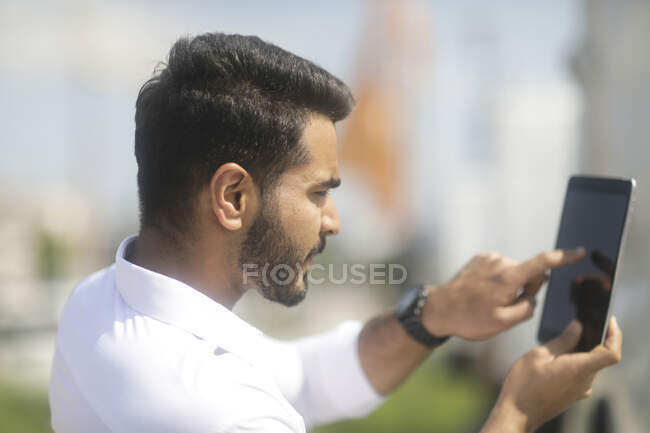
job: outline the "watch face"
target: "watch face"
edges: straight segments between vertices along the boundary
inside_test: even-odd
[[[419,287],[415,287],[410,289],[404,294],[399,303],[396,309],[396,313],[399,319],[409,315],[412,308],[416,302],[418,298],[420,289]]]

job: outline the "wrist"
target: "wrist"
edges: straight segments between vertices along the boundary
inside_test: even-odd
[[[427,285],[428,293],[427,300],[423,308],[422,317],[422,323],[429,333],[438,337],[443,337],[452,335],[453,333],[449,327],[450,323],[446,316],[449,310],[446,294],[446,289],[442,286]]]
[[[494,432],[505,433],[529,433],[535,431],[529,425],[528,416],[523,412],[512,402],[508,399],[501,396],[494,407],[481,433],[490,433]]]

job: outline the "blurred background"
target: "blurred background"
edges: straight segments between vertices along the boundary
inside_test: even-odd
[[[284,2],[247,1],[115,2],[0,0],[0,388],[0,432],[50,432],[47,386],[57,320],[68,294],[87,274],[111,264],[119,241],[138,230],[135,159],[133,155],[134,109],[137,92],[178,36],[213,31],[254,34],[320,64],[350,84],[358,103],[354,114],[339,126],[342,187],[333,193],[343,221],[342,235],[330,241],[320,263],[402,263],[408,268],[408,282],[445,282],[477,251],[494,250],[521,260],[554,246],[566,182],[574,172],[637,178],[637,197],[614,307],[625,334],[623,363],[600,375],[592,398],[577,405],[546,431],[635,433],[650,431],[649,281],[650,161],[650,3],[646,0],[455,1],[451,0]],[[478,432],[498,392],[498,385],[514,360],[535,345],[539,314],[530,321],[486,343],[451,342],[439,350],[383,407],[367,418],[317,428],[317,432]],[[270,335],[286,339],[325,330],[345,319],[365,319],[395,303],[404,287],[370,285],[349,287],[333,284],[314,287],[302,305],[291,309],[262,302],[257,294],[246,295],[235,311]]]

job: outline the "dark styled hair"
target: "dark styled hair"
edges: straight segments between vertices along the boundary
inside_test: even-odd
[[[142,227],[153,226],[166,230],[184,232],[191,221],[196,194],[207,184],[214,173],[224,163],[235,162],[248,171],[263,193],[270,189],[281,173],[291,167],[307,162],[309,157],[300,141],[304,127],[309,115],[316,113],[326,116],[334,122],[345,118],[351,110],[354,102],[350,91],[342,81],[315,64],[254,36],[208,33],[191,38],[181,38],[171,48],[168,59],[140,89],[136,104],[135,154],[138,166],[138,186],[140,206],[140,220]]]

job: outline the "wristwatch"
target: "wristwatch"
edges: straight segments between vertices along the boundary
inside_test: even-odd
[[[408,290],[402,297],[396,308],[396,315],[399,322],[404,328],[408,335],[418,342],[429,348],[434,348],[442,344],[448,340],[450,336],[439,337],[432,334],[424,327],[421,320],[421,316],[423,308],[428,296],[428,287],[425,285],[419,285]]]

